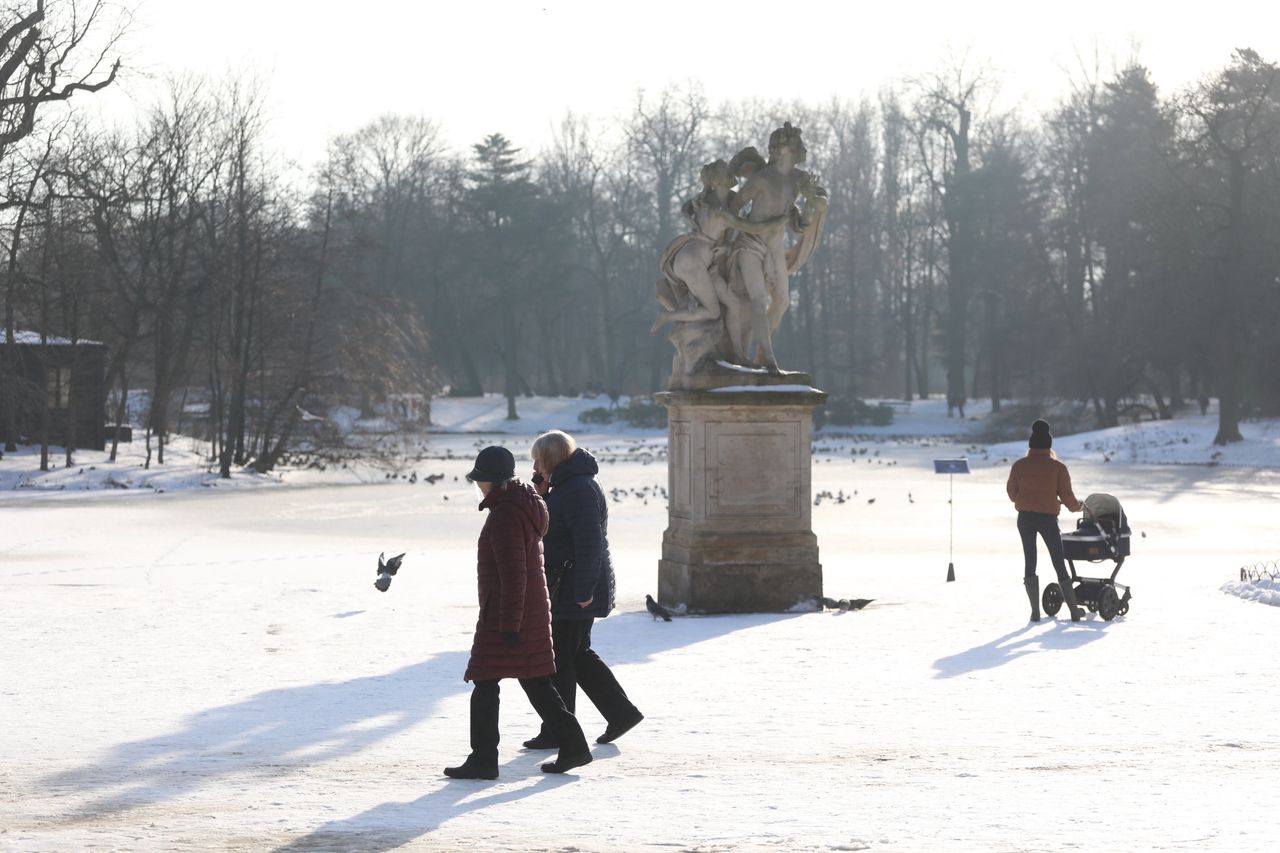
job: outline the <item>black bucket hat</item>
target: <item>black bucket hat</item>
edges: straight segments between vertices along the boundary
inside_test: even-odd
[[[512,453],[503,446],[488,446],[480,451],[476,458],[473,470],[466,475],[468,481],[498,483],[505,482],[515,477],[515,461]]]

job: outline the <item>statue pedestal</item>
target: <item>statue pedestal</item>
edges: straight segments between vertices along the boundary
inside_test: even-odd
[[[811,528],[811,411],[828,396],[810,385],[810,376],[799,373],[773,375],[760,371],[742,371],[740,383],[702,390],[670,391],[654,395],[669,411],[669,523],[664,535],[658,587],[660,603],[693,613],[778,612],[821,609],[822,576],[816,537]]]

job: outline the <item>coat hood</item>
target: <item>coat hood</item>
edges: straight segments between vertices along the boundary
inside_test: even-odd
[[[571,456],[556,466],[551,476],[550,485],[554,487],[562,484],[573,477],[586,475],[584,476],[595,477],[599,471],[599,465],[593,456],[583,448],[578,448]]]
[[[527,516],[540,535],[545,535],[549,520],[549,515],[545,503],[534,487],[517,479],[509,481],[505,488],[496,485],[478,506],[480,510],[492,509],[501,504],[510,503]]]

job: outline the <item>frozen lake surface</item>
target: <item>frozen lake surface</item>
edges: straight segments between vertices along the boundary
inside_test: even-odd
[[[462,680],[475,618],[474,543],[482,521],[471,486],[459,479],[481,435],[433,437],[433,447],[457,457],[423,461],[421,473],[444,473],[440,482],[272,487],[231,491],[0,493],[4,545],[0,571],[0,849],[9,850],[1057,850],[1061,849],[1273,851],[1280,843],[1274,804],[1280,755],[1280,609],[1222,592],[1243,564],[1279,557],[1280,471],[1245,467],[1135,465],[1062,450],[1081,495],[1100,490],[1120,496],[1134,525],[1133,554],[1118,579],[1133,586],[1132,611],[1118,620],[1027,624],[1020,551],[1003,485],[1013,448],[950,447],[937,438],[824,440],[815,458],[814,491],[846,494],[813,509],[828,596],[875,598],[863,612],[682,618],[665,625],[646,616],[665,524],[663,436],[602,436],[584,442],[603,456],[602,485],[617,490],[611,529],[620,608],[596,627],[596,644],[647,719],[615,745],[595,748],[595,763],[558,779],[538,772],[547,754],[519,750],[537,723],[516,683],[505,682],[500,779],[493,783],[448,781],[439,771],[467,755],[468,686]],[[931,458],[969,453],[975,474],[955,479],[955,583],[948,584],[948,479],[931,474]],[[407,551],[404,568],[384,595],[372,587],[377,553]],[[584,697],[579,712],[590,738],[604,725]],[[510,440],[524,454],[529,436]],[[1042,584],[1053,576],[1042,555]]]

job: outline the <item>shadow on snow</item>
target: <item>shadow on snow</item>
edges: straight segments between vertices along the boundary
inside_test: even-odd
[[[1105,636],[1106,622],[1082,621],[1078,622],[1052,622],[1053,627],[1048,631],[1029,633],[1044,623],[1031,623],[991,641],[956,654],[940,658],[934,662],[935,678],[944,679],[1001,666],[1023,656],[1044,652],[1078,649]]]
[[[525,752],[502,765],[498,781],[485,782],[439,779],[433,790],[410,802],[385,802],[348,818],[336,819],[276,849],[273,853],[300,853],[317,850],[374,853],[396,849],[434,831],[453,818],[488,807],[516,801],[574,782],[575,776],[546,776],[537,766],[549,756],[543,752]],[[592,645],[611,666],[642,663],[663,652],[686,647],[806,614],[748,614],[679,618],[670,623],[655,622],[645,613],[623,613],[595,623]],[[472,798],[476,792],[517,780],[522,776],[539,777],[533,784],[479,798]],[[597,760],[619,755],[617,746],[611,744],[592,747]],[[459,743],[459,758],[465,757],[465,744]],[[579,706],[590,701],[579,695]],[[652,713],[648,722],[655,722],[658,716]]]
[[[334,820],[311,832],[275,849],[272,853],[312,853],[316,851],[359,851],[363,853],[380,853],[402,847],[435,830],[452,818],[493,806],[513,802],[575,782],[577,777],[545,774],[538,771],[540,778],[534,784],[475,798],[476,793],[501,785],[501,781],[452,780],[410,802],[388,802],[380,804],[352,817]],[[528,753],[500,767],[500,778],[521,765],[548,760],[545,752]]]
[[[117,745],[92,764],[48,777],[42,783],[51,790],[93,796],[68,817],[70,822],[81,822],[183,797],[231,778],[279,779],[309,766],[353,755],[429,719],[440,701],[471,689],[461,678],[470,650],[445,652],[394,671],[378,675],[264,691],[241,701],[190,715],[180,731]],[[521,790],[463,802],[476,787],[447,784],[443,776],[432,791],[409,803],[387,803],[348,819],[333,821],[283,850],[324,848],[342,838],[352,840],[360,825],[396,816],[410,824],[400,831],[359,833],[360,849],[391,849],[432,831],[451,817],[544,791],[567,780],[544,777],[531,757],[523,754],[505,766],[516,772],[525,765],[543,781]],[[645,613],[614,616],[596,626],[600,650],[611,665],[639,663],[657,654],[801,615],[737,615],[678,619],[672,623],[653,623]],[[450,728],[459,738],[460,756],[466,751],[464,722]],[[611,753],[607,747],[596,747],[599,758]]]
[[[50,789],[97,793],[100,798],[84,806],[73,820],[123,811],[161,801],[173,800],[226,778],[243,775],[271,778],[287,775],[295,769],[354,754],[424,720],[440,700],[467,689],[461,678],[469,653],[457,651],[440,654],[392,672],[337,682],[328,682],[264,691],[243,701],[196,713],[188,718],[180,731],[115,746],[98,762],[44,779]]]

